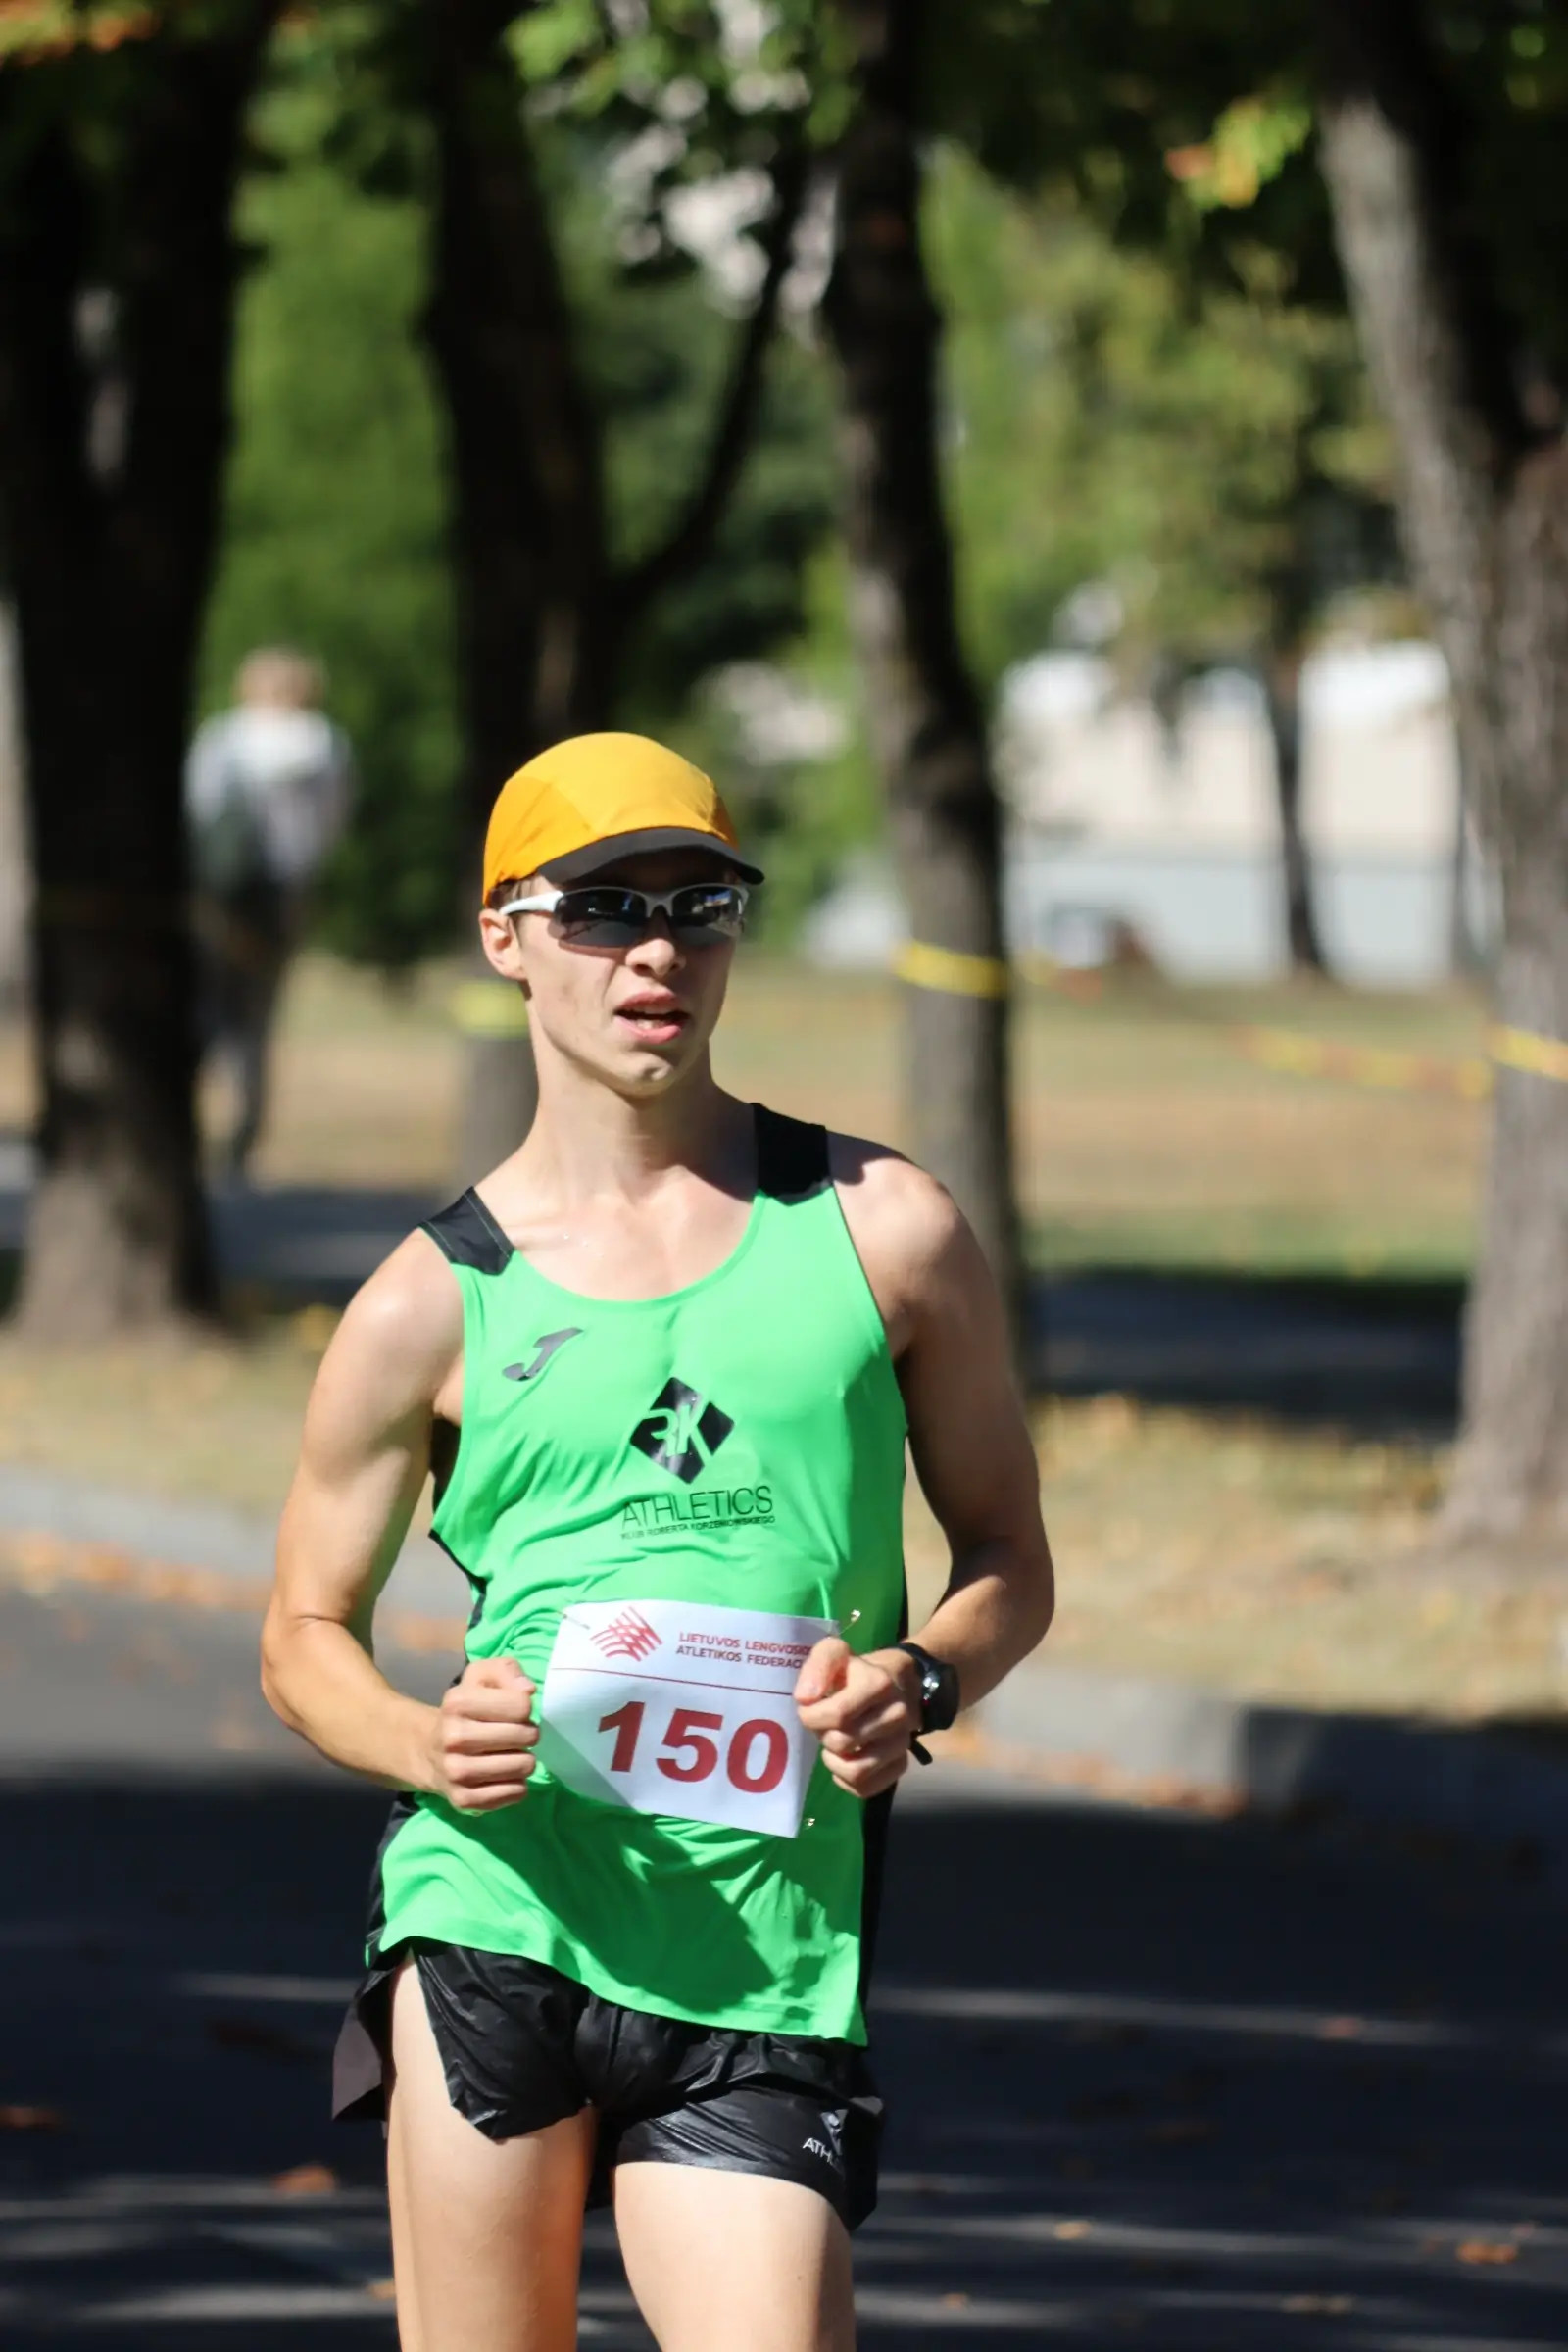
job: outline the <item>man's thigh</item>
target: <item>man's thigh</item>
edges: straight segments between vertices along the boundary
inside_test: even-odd
[[[583,2208],[594,2146],[593,2119],[585,2112],[514,2139],[494,2143],[457,2112],[451,2102],[415,1967],[402,1967],[392,1996],[392,2082],[389,2101],[388,2171],[400,2335],[404,2352],[569,2352],[576,2339],[576,2302]]]
[[[687,2165],[627,2161],[614,2171],[614,2209],[623,2261],[638,2303],[662,2352],[853,2352],[855,2336],[849,2233],[824,2196],[796,2182]]]

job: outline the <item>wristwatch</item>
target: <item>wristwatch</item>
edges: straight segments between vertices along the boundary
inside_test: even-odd
[[[904,1641],[894,1645],[914,1660],[919,1676],[920,1718],[918,1728],[920,1734],[943,1731],[952,1726],[959,1709],[960,1699],[957,1672],[954,1666],[935,1657],[914,1642]]]

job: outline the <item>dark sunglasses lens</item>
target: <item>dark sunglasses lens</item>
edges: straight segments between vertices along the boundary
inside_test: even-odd
[[[564,891],[555,907],[553,920],[562,937],[585,945],[621,946],[633,944],[646,930],[648,909],[641,894],[624,889],[603,886]]]
[[[673,927],[681,939],[692,945],[713,944],[738,938],[744,929],[746,894],[735,885],[703,885],[676,892],[673,904]]]

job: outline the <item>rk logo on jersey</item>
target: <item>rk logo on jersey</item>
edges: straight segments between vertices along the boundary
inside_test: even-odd
[[[694,1482],[736,1426],[730,1417],[680,1380],[672,1377],[665,1385],[649,1413],[632,1432],[629,1443],[666,1472],[688,1484]]]

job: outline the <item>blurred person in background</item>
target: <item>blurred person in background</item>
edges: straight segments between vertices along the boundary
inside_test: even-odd
[[[186,767],[185,801],[191,840],[205,1051],[220,1051],[234,1070],[239,1111],[224,1156],[230,1174],[244,1176],[265,1118],[270,1032],[286,965],[302,935],[312,883],[347,822],[354,779],[349,741],[321,710],[325,678],[318,662],[287,647],[251,652],[237,671],[235,707],[204,721],[194,738]]]

